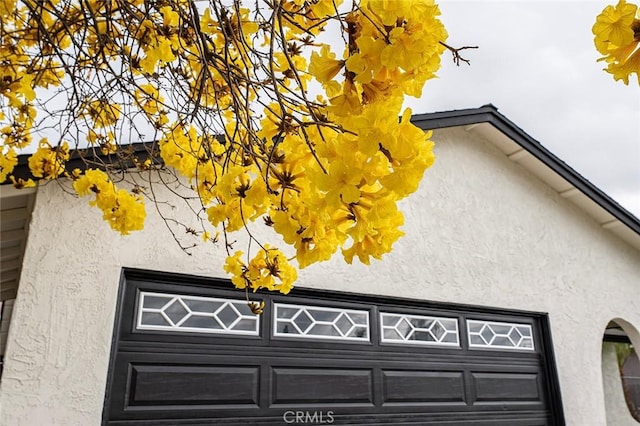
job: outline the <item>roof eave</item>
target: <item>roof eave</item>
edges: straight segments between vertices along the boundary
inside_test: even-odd
[[[640,220],[564,162],[557,157],[506,117],[498,112],[495,106],[490,104],[477,108],[422,114],[412,116],[413,123],[425,130],[432,130],[453,127],[462,127],[484,123],[490,124],[546,166],[596,203],[607,212],[640,236]]]

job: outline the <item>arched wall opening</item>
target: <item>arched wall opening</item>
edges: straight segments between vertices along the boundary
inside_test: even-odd
[[[640,331],[628,322],[619,317],[609,322],[604,332],[602,346],[602,370],[607,424],[611,426],[640,426],[640,357],[638,353],[640,346]]]

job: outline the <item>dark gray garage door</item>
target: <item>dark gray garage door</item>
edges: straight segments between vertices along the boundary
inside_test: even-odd
[[[251,299],[265,302],[264,314],[256,316],[247,308],[243,292],[231,290],[227,281],[126,269],[121,284],[103,418],[106,425],[139,424],[239,424],[246,425],[279,424],[544,425],[564,424],[546,316],[534,313],[508,312],[477,307],[446,305],[420,301],[297,289],[289,296],[259,293]]]

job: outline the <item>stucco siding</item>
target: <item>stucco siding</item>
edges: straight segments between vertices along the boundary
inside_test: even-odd
[[[602,334],[609,320],[620,317],[640,330],[640,252],[605,231],[583,212],[513,162],[489,142],[458,128],[435,131],[437,163],[428,170],[419,191],[402,204],[406,213],[405,236],[383,260],[368,267],[357,264],[348,267],[339,259],[307,268],[300,273],[298,286],[544,312],[549,312],[566,420],[569,425],[606,424],[601,367]],[[172,272],[223,277],[224,247],[196,247],[188,257],[174,242],[152,206],[147,206],[148,217],[145,230],[122,238],[101,221],[101,213],[87,203],[62,192],[54,183],[38,189],[7,346],[5,370],[0,385],[0,425],[56,424],[61,425],[98,425],[101,418],[121,267],[133,267]],[[186,210],[176,203],[178,217]]]

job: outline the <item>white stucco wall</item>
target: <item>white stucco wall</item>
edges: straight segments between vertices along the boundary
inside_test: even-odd
[[[397,244],[395,251],[370,267],[356,265],[349,267],[337,260],[311,267],[300,273],[299,286],[536,311],[549,312],[566,419],[569,425],[593,425],[606,423],[601,368],[602,333],[608,321],[620,317],[640,330],[640,253],[602,229],[585,214],[507,158],[496,147],[458,128],[436,131],[438,161],[428,172],[420,189],[405,204],[407,235]],[[124,238],[110,231],[98,211],[60,191],[55,185],[48,185],[38,191],[6,355],[6,365],[0,388],[0,425],[98,425],[101,418],[118,285],[122,266],[222,277],[223,248],[194,249],[192,257],[183,254],[149,206],[146,230]]]

